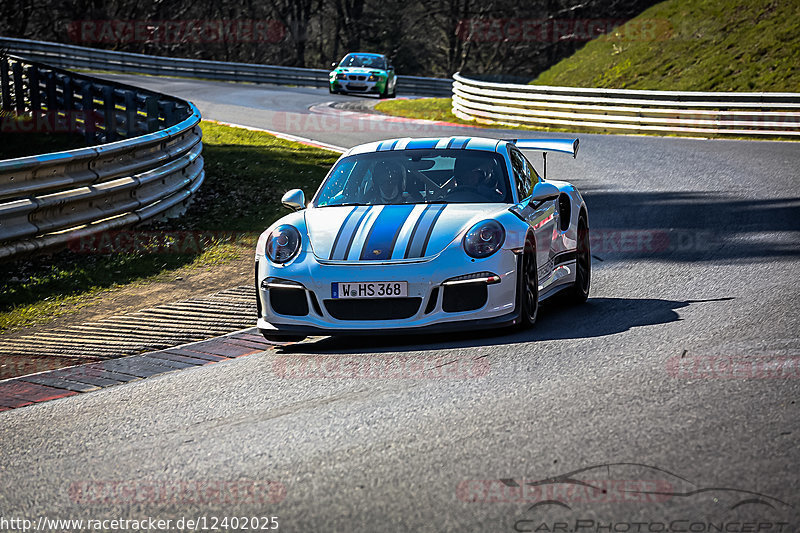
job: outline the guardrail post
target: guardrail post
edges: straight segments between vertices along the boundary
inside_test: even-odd
[[[0,83],[1,87],[0,92],[1,103],[3,111],[9,111],[12,109],[10,91],[10,79],[9,72],[10,66],[7,58],[3,58],[0,62]]]
[[[157,131],[159,128],[159,109],[157,97],[153,96],[147,97],[145,102],[146,114],[146,125],[147,133],[151,133]]]
[[[45,73],[46,87],[46,104],[48,112],[52,114],[55,119],[54,112],[59,109],[58,102],[56,84],[55,75],[51,70]]]
[[[96,128],[96,119],[94,111],[93,88],[92,83],[85,83],[80,87],[81,97],[81,107],[84,117],[84,134],[87,144],[94,144]]]
[[[62,100],[61,104],[65,110],[70,111],[75,111],[75,106],[74,98],[75,88],[72,79],[68,77],[63,77],[59,76],[59,79],[62,80]]]
[[[125,115],[126,119],[125,130],[125,137],[130,138],[137,135],[139,130],[138,125],[137,102],[135,93],[132,91],[125,91],[124,95],[125,101]]]
[[[25,110],[25,103],[23,85],[23,66],[18,62],[13,62],[12,69],[14,81],[14,93],[15,107],[18,114],[24,114]]]
[[[27,68],[26,70],[28,82],[30,109],[31,112],[38,112],[41,108],[40,74],[38,66],[33,65]]]
[[[168,102],[159,102],[161,107],[163,108],[164,114],[165,119],[168,124],[174,123],[176,116],[176,104],[173,102],[166,101]]]
[[[102,86],[103,104],[104,128],[105,138],[104,142],[112,142],[118,139],[114,89],[110,86]]]

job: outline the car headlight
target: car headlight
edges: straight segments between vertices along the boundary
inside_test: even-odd
[[[343,73],[340,73],[336,74],[336,79],[341,80],[342,80],[346,79],[347,75]]]
[[[463,241],[463,246],[466,253],[473,258],[484,258],[493,254],[503,245],[505,237],[505,230],[501,224],[493,220],[485,220],[474,225],[465,235]]]
[[[274,229],[267,238],[266,243],[266,256],[275,263],[282,264],[287,262],[297,255],[300,249],[301,241],[301,236],[298,230],[294,226],[288,225],[281,225]]]
[[[368,77],[368,81],[376,81],[380,79],[379,76],[375,75],[376,74],[372,74]]]

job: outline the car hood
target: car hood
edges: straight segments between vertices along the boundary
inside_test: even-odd
[[[473,224],[507,208],[505,204],[411,204],[402,205],[346,206],[311,208],[304,211],[308,235],[314,254],[318,259],[334,261],[389,261],[427,258],[437,255]]]

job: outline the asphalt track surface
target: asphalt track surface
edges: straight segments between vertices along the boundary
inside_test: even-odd
[[[582,134],[578,159],[550,156],[548,176],[573,181],[586,196],[593,235],[593,275],[590,302],[580,307],[547,306],[532,330],[475,332],[432,337],[322,338],[213,365],[189,369],[0,414],[0,507],[4,518],[122,519],[245,516],[277,516],[281,531],[619,531],[717,531],[708,524],[722,524],[729,531],[800,531],[800,349],[798,312],[800,241],[800,144]],[[548,136],[543,134],[361,120],[307,113],[312,104],[353,99],[317,90],[118,76],[195,102],[205,118],[296,134],[340,146],[404,135]],[[390,369],[351,377],[343,369],[363,369],[376,360]]]

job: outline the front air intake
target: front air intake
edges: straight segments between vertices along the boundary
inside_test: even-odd
[[[476,310],[481,308],[486,304],[488,297],[488,289],[486,283],[462,283],[464,284],[446,285],[444,286],[442,307],[443,311],[452,313]]]
[[[407,319],[415,315],[419,310],[422,298],[417,297],[402,298],[360,299],[330,299],[324,300],[325,308],[332,317],[341,320],[363,321],[370,320],[394,320]]]
[[[270,288],[268,292],[271,309],[277,314],[289,316],[306,316],[309,312],[308,302],[305,290],[294,288]]]

